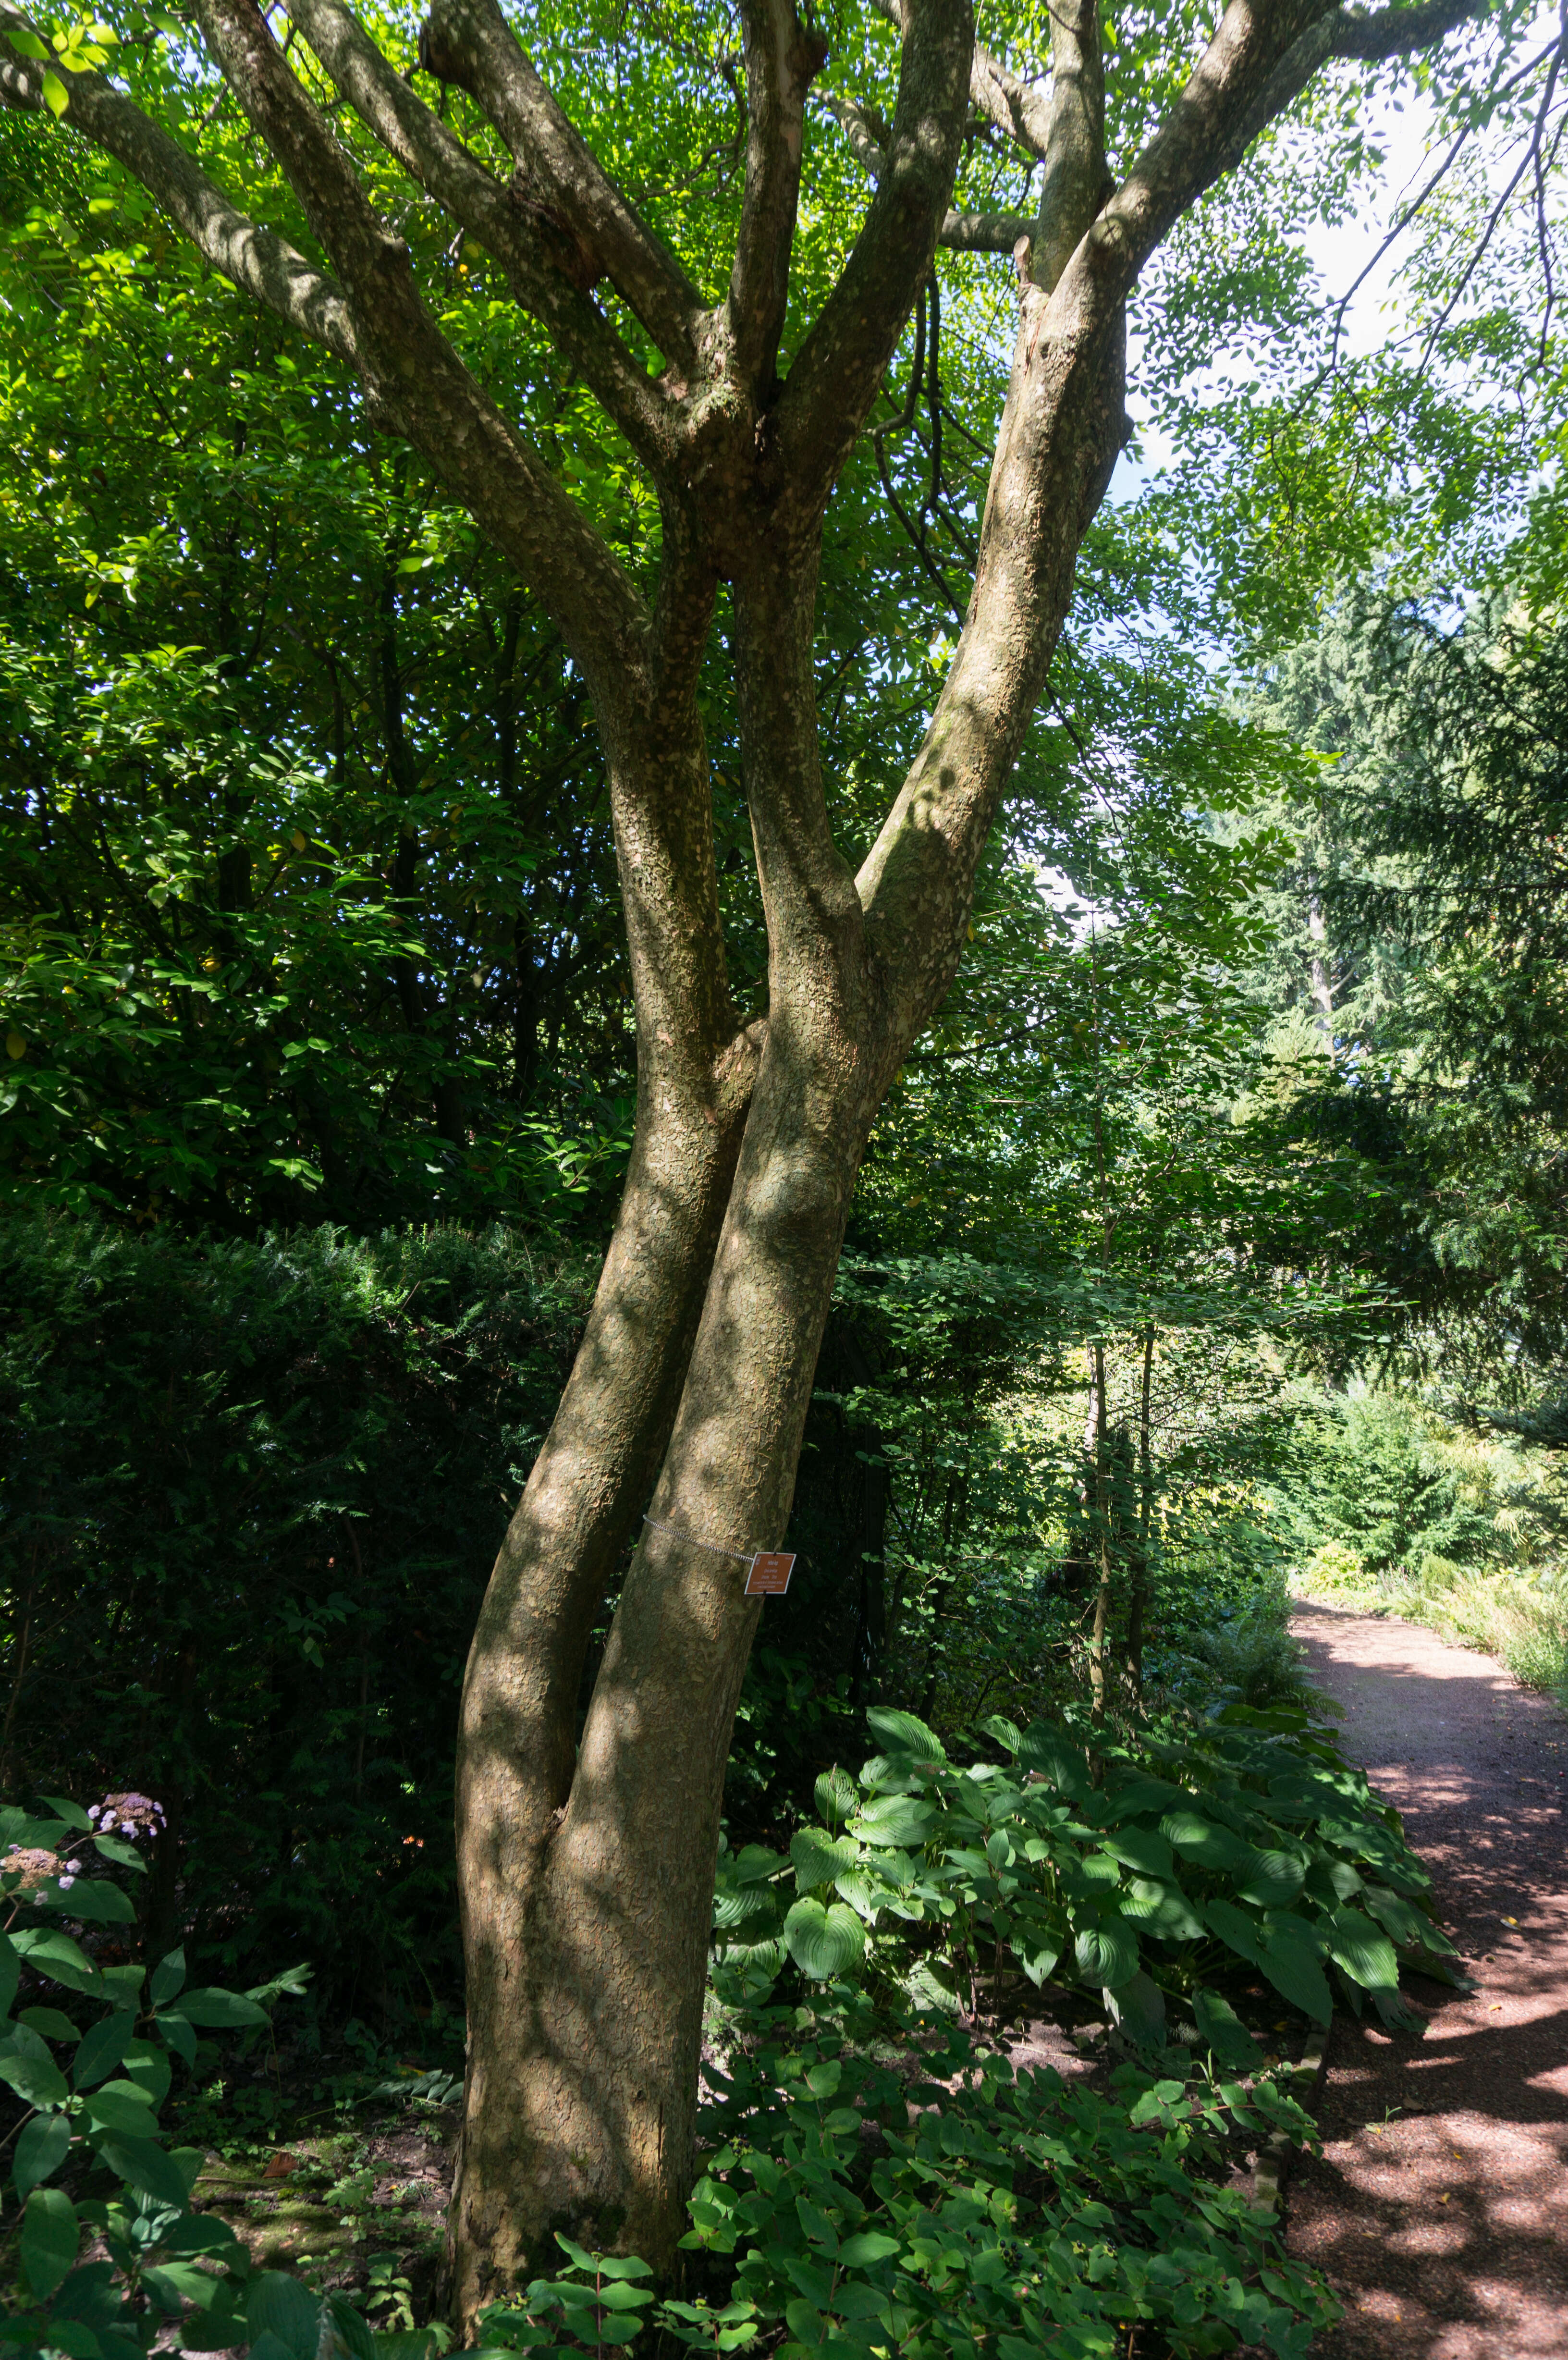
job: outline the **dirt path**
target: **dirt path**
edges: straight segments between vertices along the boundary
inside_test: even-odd
[[[1397,1808],[1434,1877],[1440,1916],[1479,1988],[1465,1998],[1421,1983],[1411,1995],[1434,2011],[1425,2041],[1412,2044],[1337,2016],[1320,2112],[1325,2156],[1298,2165],[1289,2193],[1289,2245],[1323,2269],[1346,2306],[1345,2322],[1312,2348],[1333,2360],[1568,2360],[1568,1721],[1551,1703],[1519,1688],[1497,1661],[1448,1644],[1417,1625],[1302,1603],[1294,1624],[1314,1683],[1343,1705],[1345,1748]]]

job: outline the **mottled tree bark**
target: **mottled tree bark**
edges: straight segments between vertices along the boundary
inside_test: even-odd
[[[651,606],[527,437],[471,374],[426,307],[408,254],[253,0],[193,0],[204,47],[299,200],[332,276],[234,205],[181,144],[99,74],[71,74],[63,127],[121,162],[219,271],[356,371],[371,422],[412,444],[543,606],[589,689],[607,767],[637,1022],[637,1122],[626,1192],[576,1364],[490,1580],[467,1666],[458,1763],[459,1869],[469,1982],[470,2060],[452,2234],[454,2301],[462,2324],[550,2257],[555,2227],[670,2263],[691,2174],[700,2016],[720,1803],[734,1712],[757,1615],[735,1557],[780,1541],[851,1193],[880,1098],[955,973],[976,873],[1071,600],[1076,555],[1124,440],[1124,307],[1141,267],[1171,226],[1330,57],[1385,57],[1437,40],[1475,0],[1355,13],[1314,0],[1232,0],[1167,116],[1118,185],[1106,171],[1099,16],[1075,0],[1053,9],[1050,99],[975,41],[967,0],[878,0],[903,36],[894,121],[833,102],[876,189],[843,272],[782,376],[779,357],[819,38],[787,0],[741,0],[748,125],[740,232],[724,294],[712,304],[567,120],[494,0],[435,0],[419,61],[473,94],[517,167],[508,183],[468,149],[341,0],[286,0],[289,18],[362,127],[492,260],[624,437],[661,500],[664,553]],[[858,876],[833,846],[819,754],[811,650],[823,511],[942,242],[1016,256],[1020,320],[967,617],[924,743]],[[726,985],[697,684],[720,581],[732,585],[744,771],[770,950],[767,1019],[741,1031]],[[1044,167],[1040,219],[955,213],[950,198],[970,109]],[[0,0],[0,102],[41,111],[47,47],[11,0]],[[576,1747],[575,1710],[590,1631],[607,1580],[647,1507],[659,1523],[641,1531]],[[605,281],[665,361],[650,376],[593,291]]]

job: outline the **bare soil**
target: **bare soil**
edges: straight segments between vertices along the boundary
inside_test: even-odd
[[[1411,1996],[1432,2014],[1424,2041],[1393,2040],[1377,2026],[1336,2016],[1320,2113],[1324,2155],[1301,2162],[1288,2191],[1288,2243],[1294,2255],[1323,2268],[1345,2307],[1345,2320],[1312,2348],[1333,2360],[1568,2360],[1568,1721],[1551,1701],[1520,1688],[1497,1660],[1449,1644],[1418,1625],[1301,1602],[1294,1624],[1314,1684],[1343,1707],[1343,1743],[1404,1818],[1408,1834],[1433,1875],[1440,1916],[1477,1989],[1465,1996],[1420,1983]]]

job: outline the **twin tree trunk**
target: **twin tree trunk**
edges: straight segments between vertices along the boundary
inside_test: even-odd
[[[835,92],[825,103],[877,186],[842,273],[779,374],[811,85],[826,52],[789,0],[740,0],[746,126],[739,224],[727,290],[714,303],[615,184],[537,72],[497,0],[435,0],[406,71],[341,0],[288,0],[284,43],[256,0],[191,0],[204,49],[303,216],[321,264],[236,206],[167,124],[103,74],[61,61],[14,0],[0,0],[0,104],[60,124],[135,176],[211,266],[354,372],[367,425],[411,443],[557,627],[592,699],[605,758],[637,1021],[637,1122],[626,1193],[575,1366],[490,1580],[468,1662],[458,1749],[458,1852],[471,2023],[464,2124],[451,2226],[453,2301],[462,2324],[556,2257],[551,2231],[671,2263],[691,2176],[701,2015],[718,1822],[735,1708],[757,1617],[733,1557],[781,1540],[851,1191],[880,1098],[955,973],[977,867],[1038,701],[1071,595],[1076,555],[1124,438],[1124,306],[1144,264],[1173,225],[1332,58],[1386,59],[1438,41],[1478,0],[1424,0],[1364,14],[1324,0],[1231,0],[1182,88],[1117,185],[1107,173],[1099,0],[1051,0],[1050,97],[975,43],[968,0],[874,0],[902,36],[893,122]],[[924,744],[857,876],[833,846],[819,758],[812,645],[822,520],[941,245],[1015,257],[1021,314],[966,619]],[[359,166],[372,142],[389,158],[411,222],[439,206],[593,396],[659,495],[663,536],[653,602],[438,323],[404,240]],[[742,759],[770,950],[767,1017],[741,1026],[726,985],[699,685],[720,583],[731,585]],[[965,129],[975,122],[1043,168],[1037,221],[950,211]],[[607,1581],[641,1529],[578,1746],[574,1719],[587,1646]],[[463,138],[412,87],[422,68],[474,102]]]

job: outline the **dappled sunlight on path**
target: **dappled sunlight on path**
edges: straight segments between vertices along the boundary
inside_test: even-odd
[[[1345,2322],[1312,2348],[1333,2360],[1568,2360],[1568,1722],[1552,1703],[1520,1689],[1499,1664],[1410,1624],[1312,1605],[1300,1605],[1295,1622],[1314,1683],[1344,1707],[1343,1741],[1382,1796],[1404,1813],[1409,1835],[1433,1874],[1441,1917],[1478,1989],[1462,1996],[1420,1983],[1411,1994],[1432,2016],[1424,2041],[1393,2040],[1377,2027],[1337,2016],[1320,2112],[1325,2156],[1301,2163],[1289,2191],[1289,2242],[1293,2254],[1323,2268],[1347,2309]]]

